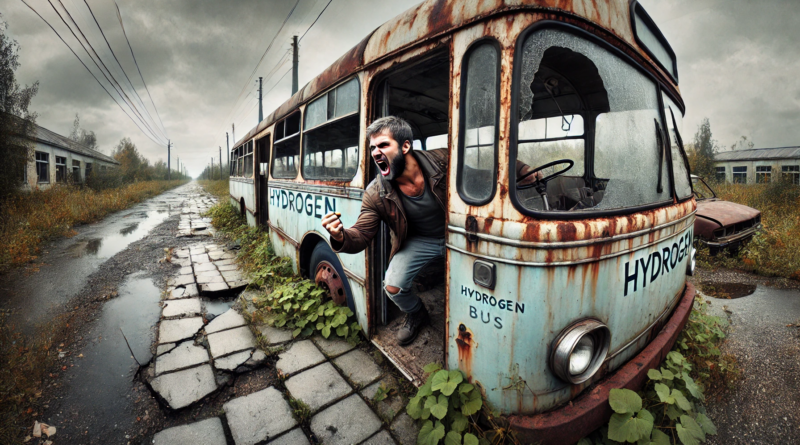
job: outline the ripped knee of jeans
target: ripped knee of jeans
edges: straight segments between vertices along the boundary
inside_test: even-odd
[[[394,297],[403,292],[403,290],[402,289],[395,286],[387,285],[385,285],[384,288],[385,291],[390,298]]]

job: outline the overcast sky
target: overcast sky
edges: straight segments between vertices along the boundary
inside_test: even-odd
[[[241,137],[257,123],[256,83],[247,80],[293,7],[297,6],[254,75],[265,77],[264,116],[290,96],[291,74],[283,76],[290,67],[290,61],[275,69],[290,48],[290,35],[302,35],[326,5],[327,0],[168,1],[144,0],[118,0],[125,29],[166,131],[175,146],[173,156],[185,161],[191,175],[199,174],[221,145],[225,156],[225,131],[231,132],[231,122],[236,123],[236,136]],[[795,0],[641,0],[677,53],[680,86],[687,108],[683,138],[689,142],[703,117],[709,117],[714,138],[726,149],[744,134],[759,147],[800,145],[800,75],[800,4]],[[83,127],[96,132],[100,149],[108,154],[122,137],[129,136],[150,160],[166,159],[166,146],[152,141],[127,117],[44,22],[19,0],[4,0],[0,10],[12,36],[21,44],[18,81],[24,85],[39,80],[40,89],[32,104],[40,125],[67,136],[76,112],[80,114]],[[414,0],[371,1],[365,0],[334,0],[300,43],[299,84],[303,85],[384,22],[418,3]],[[149,102],[118,23],[113,0],[88,0],[117,57],[148,107]],[[120,83],[127,82],[116,66],[83,0],[61,0]],[[82,56],[86,56],[46,0],[25,0],[41,13]],[[148,108],[156,123],[159,118]]]

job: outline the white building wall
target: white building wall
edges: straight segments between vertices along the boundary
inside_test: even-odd
[[[86,178],[86,164],[91,162],[93,171],[98,172],[101,166],[109,168],[117,167],[115,164],[89,156],[77,153],[37,141],[34,144],[34,153],[27,167],[27,180],[22,189],[31,190],[38,187],[41,191],[49,188],[56,183],[56,156],[62,157],[66,157],[66,174],[68,178],[72,174],[73,161],[78,161],[80,164],[80,183],[84,182]],[[49,176],[46,181],[38,181],[35,152],[48,153],[48,166]]]
[[[715,162],[715,167],[725,167],[725,178],[726,182],[733,182],[733,167],[747,167],[747,184],[756,184],[756,167],[763,166],[771,166],[771,181],[780,180],[783,166],[796,166],[800,165],[800,159],[781,159],[779,160],[747,161],[721,161]]]

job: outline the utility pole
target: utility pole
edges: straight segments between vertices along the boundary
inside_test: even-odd
[[[231,166],[230,165],[230,148],[229,143],[228,134],[226,131],[226,141],[227,159],[227,165]]]
[[[221,146],[219,146],[219,163],[220,179],[222,179],[222,171],[221,154]]]
[[[236,124],[232,123],[232,139],[235,145],[236,140],[235,137],[235,125]]]
[[[168,160],[167,164],[168,168],[168,180],[171,180],[170,167],[171,169],[171,142],[172,141],[168,140]]]
[[[213,178],[213,155],[211,158],[211,167],[210,174],[212,180]]]
[[[298,43],[298,39],[296,35],[293,38],[292,49],[293,47],[292,72],[292,96],[298,91],[298,58],[299,54]]]
[[[179,157],[177,157],[176,162],[176,168],[177,166],[176,170],[179,174],[180,170],[180,161]]]
[[[258,96],[259,104],[259,114],[258,123],[260,123],[263,119],[262,97],[262,77],[259,77],[259,98]]]

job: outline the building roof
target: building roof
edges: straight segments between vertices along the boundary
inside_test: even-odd
[[[791,147],[765,148],[727,151],[715,153],[715,161],[755,161],[781,159],[800,159],[800,146],[795,146]]]
[[[87,156],[111,163],[116,164],[120,163],[109,156],[78,143],[68,138],[38,125],[36,125],[36,133],[35,140],[52,146],[60,148],[79,154]]]

